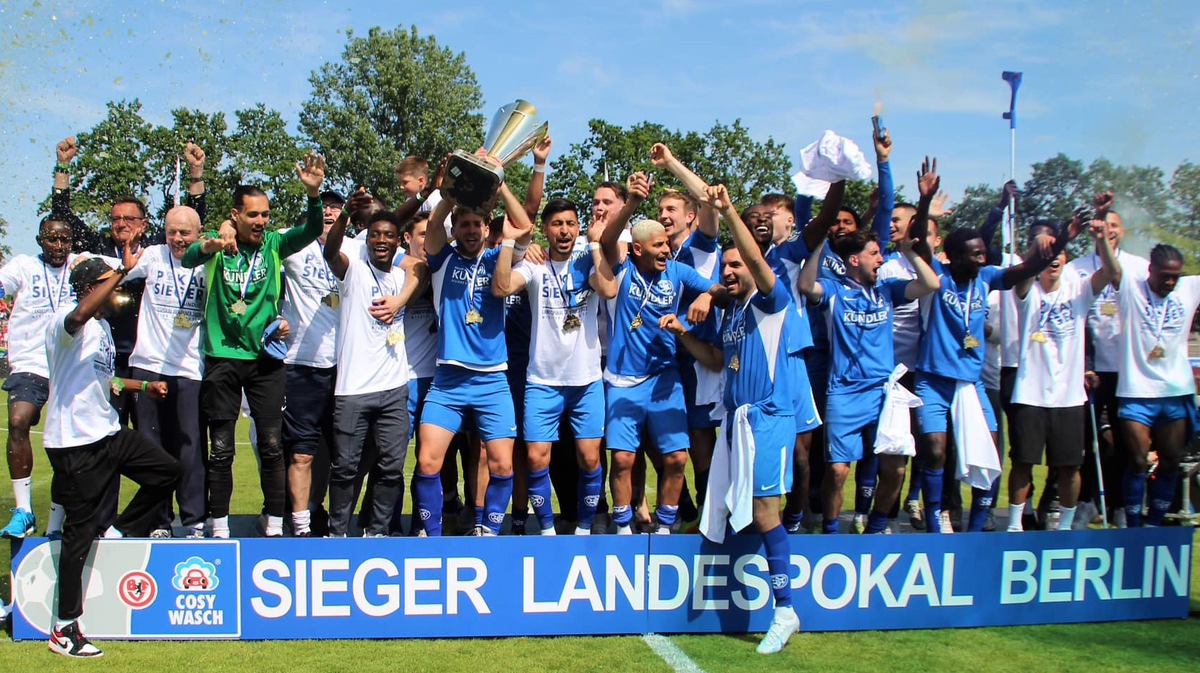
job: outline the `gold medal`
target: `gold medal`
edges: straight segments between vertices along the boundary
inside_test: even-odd
[[[728,368],[733,371],[736,372],[740,370],[740,360],[737,354],[734,354],[729,361]]]
[[[1030,335],[1030,341],[1036,343],[1046,343],[1047,339],[1046,335],[1040,331],[1036,331]]]
[[[643,326],[644,323],[641,315],[639,311],[633,319],[630,324],[631,329],[637,329]]]
[[[569,332],[581,328],[581,321],[578,315],[572,314],[568,314],[564,319],[562,326],[562,330],[565,332]]]
[[[963,342],[963,347],[968,350],[976,348],[980,346],[980,342],[971,334],[967,334]]]
[[[472,309],[465,315],[465,322],[467,325],[478,324],[483,324],[483,318],[477,310]]]
[[[175,314],[173,321],[173,327],[181,329],[192,329],[193,324],[190,318],[182,312]]]
[[[244,300],[239,298],[230,307],[230,311],[235,315],[240,316],[245,315],[248,307]]]
[[[1165,358],[1166,353],[1164,348],[1161,343],[1160,344],[1156,344],[1154,348],[1149,352],[1148,357],[1151,359],[1160,359]]]
[[[1113,317],[1118,315],[1118,308],[1115,302],[1111,301],[1106,301],[1101,303],[1100,310],[1101,315],[1108,317]]]
[[[335,292],[331,292],[322,297],[321,303],[335,310],[339,309],[340,303],[340,294]]]
[[[387,342],[388,346],[395,346],[403,341],[403,335],[400,331],[394,330],[390,330],[387,335]]]

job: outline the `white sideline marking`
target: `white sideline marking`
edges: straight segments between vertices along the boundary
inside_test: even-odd
[[[641,638],[655,653],[678,673],[705,673],[700,667],[666,636],[651,633],[645,635]]]

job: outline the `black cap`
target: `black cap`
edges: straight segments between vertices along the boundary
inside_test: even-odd
[[[102,259],[95,257],[90,257],[80,261],[73,266],[70,275],[70,282],[76,294],[81,295],[86,287],[94,284],[107,278],[113,274],[114,270]]]
[[[327,200],[332,200],[342,205],[346,204],[346,199],[339,192],[332,190],[328,190],[321,193],[319,197],[323,202]]]

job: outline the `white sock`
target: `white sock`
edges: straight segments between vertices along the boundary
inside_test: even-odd
[[[541,530],[541,536],[556,536],[556,531],[553,525],[548,527]]]
[[[48,519],[47,532],[57,532],[61,531],[65,515],[65,508],[61,505],[52,501],[50,504],[50,513]]]
[[[267,523],[265,527],[265,531],[268,536],[278,535],[282,535],[283,531],[283,518],[280,516],[273,516],[267,515]]]
[[[76,619],[66,620],[62,620],[60,619],[55,621],[55,629],[61,632],[62,629],[75,623]]]
[[[591,536],[591,527],[584,528],[586,527],[576,527],[574,534],[578,536],[581,535],[586,535]]]
[[[119,539],[125,537],[122,533],[113,526],[111,526],[103,533],[103,538],[108,539]]]
[[[1009,504],[1009,522],[1007,532],[1023,532],[1022,516],[1024,512],[1025,504]]]
[[[632,535],[633,533],[632,527],[630,525],[626,525],[622,526],[618,525],[617,530],[617,535]]]
[[[1057,530],[1071,530],[1076,511],[1076,507],[1064,507],[1060,506],[1060,516],[1057,528]]]
[[[297,511],[292,513],[292,520],[294,533],[310,532],[311,518],[310,510],[305,510]]]
[[[226,517],[216,517],[211,520],[212,532],[212,538],[226,539],[230,537],[229,522],[227,515]]]
[[[28,512],[32,512],[31,499],[31,487],[32,481],[31,476],[19,479],[12,479],[12,483],[15,502],[15,508],[24,510]]]

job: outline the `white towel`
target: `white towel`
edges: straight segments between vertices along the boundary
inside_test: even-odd
[[[801,150],[799,172],[792,177],[799,193],[817,198],[824,198],[831,183],[845,179],[869,180],[873,174],[872,166],[858,146],[852,140],[840,136],[828,129],[819,139]]]
[[[885,391],[882,411],[878,423],[874,449],[876,454],[912,456],[916,456],[915,441],[911,431],[911,420],[910,409],[922,406],[922,401],[914,394],[902,386],[898,381],[909,371],[903,363],[897,365],[885,385]]]
[[[958,381],[951,407],[951,417],[958,456],[958,479],[976,489],[989,489],[1002,472],[999,458],[975,384]]]
[[[736,531],[744,528],[753,522],[753,469],[756,449],[752,430],[748,418],[749,405],[743,405],[734,410],[732,427],[727,417],[718,436],[710,468],[707,496],[701,516],[700,531],[705,538],[719,544],[724,542],[727,523]]]

